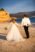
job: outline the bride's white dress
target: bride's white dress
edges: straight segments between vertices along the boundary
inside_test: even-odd
[[[12,40],[17,41],[21,41],[24,40],[22,41],[26,40],[22,38],[24,37],[22,37],[20,32],[19,31],[18,26],[17,28],[16,24],[12,23],[12,24],[11,28],[6,37],[7,39],[7,40],[11,41]]]

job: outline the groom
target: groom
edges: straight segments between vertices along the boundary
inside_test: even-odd
[[[28,28],[31,24],[29,17],[26,15],[24,15],[24,19],[23,17],[21,24],[23,26],[27,37],[25,38],[29,38],[29,33]]]

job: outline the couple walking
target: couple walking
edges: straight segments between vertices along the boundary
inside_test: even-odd
[[[20,41],[24,41],[26,40],[22,37],[20,32],[17,26],[18,26],[20,25],[15,22],[16,21],[13,17],[12,22],[11,29],[9,31],[6,37],[7,40],[9,41],[13,40],[11,41],[16,41],[16,42]],[[23,28],[24,25],[24,28],[27,38],[29,38],[28,26],[31,25],[29,18],[25,15],[24,14],[24,19],[23,17],[21,24]]]

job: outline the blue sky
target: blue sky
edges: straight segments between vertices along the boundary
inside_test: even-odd
[[[12,13],[25,12],[35,11],[35,0],[0,0],[0,8],[4,8],[5,9],[9,12]]]

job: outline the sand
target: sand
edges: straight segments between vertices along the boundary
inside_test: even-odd
[[[25,41],[18,42],[14,42],[1,39],[0,40],[0,52],[35,52],[35,27],[31,26],[33,27],[29,27],[30,38],[28,39],[25,38]],[[19,28],[19,29],[24,39],[25,35],[26,36],[23,28],[20,28],[20,25]],[[4,32],[3,36],[7,36],[6,35]],[[7,29],[6,33],[8,31]],[[5,35],[4,35],[4,34],[5,34]]]

